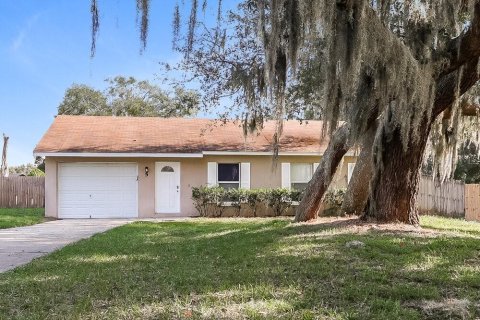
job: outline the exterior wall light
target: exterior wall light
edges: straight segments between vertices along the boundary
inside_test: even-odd
[[[145,176],[148,177],[149,173],[149,167],[147,167],[149,166],[145,167]]]

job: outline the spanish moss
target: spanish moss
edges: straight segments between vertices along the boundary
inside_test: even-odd
[[[95,55],[96,51],[96,40],[99,28],[100,23],[99,22],[99,15],[97,3],[97,0],[91,0],[91,7],[90,9],[92,17],[91,18],[91,55],[92,59]]]
[[[141,47],[140,52],[142,52],[146,49],[147,43],[148,32],[149,24],[149,16],[150,0],[137,0],[137,15],[141,15],[140,25],[139,23],[140,29],[140,33]]]
[[[424,117],[430,118],[436,90],[436,78],[448,62],[445,57],[436,54],[447,47],[453,39],[461,34],[473,12],[473,1],[441,0],[415,1],[386,0],[373,2],[365,0],[352,1],[306,0],[274,0],[260,1],[259,34],[264,40],[267,68],[266,79],[277,104],[279,120],[284,108],[278,95],[284,95],[281,83],[288,81],[289,68],[293,75],[300,56],[304,53],[305,41],[312,36],[321,36],[326,46],[320,59],[323,63],[321,68],[326,80],[318,89],[322,94],[323,99],[321,107],[325,122],[324,132],[334,133],[339,121],[346,121],[351,124],[349,138],[354,143],[360,139],[370,123],[368,119],[382,115],[383,122],[377,132],[387,134],[397,128],[401,133],[404,150],[408,148],[409,141],[418,139],[418,129]],[[375,143],[382,143],[380,138]]]
[[[179,6],[178,2],[177,2],[174,9],[174,13],[172,25],[173,30],[173,34],[172,47],[175,49],[177,45],[178,40],[180,33],[180,29],[181,19]]]
[[[197,22],[197,20],[198,0],[191,0],[191,11],[189,20],[188,24],[187,45],[187,53],[191,53],[194,44],[195,38],[195,33]]]

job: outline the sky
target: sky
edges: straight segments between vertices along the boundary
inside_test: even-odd
[[[95,57],[90,59],[91,29],[90,0],[0,0],[0,134],[5,133],[10,137],[8,153],[8,162],[10,166],[33,162],[33,149],[52,122],[66,89],[74,83],[86,84],[99,89],[106,88],[105,79],[116,75],[133,76],[139,79],[156,80],[161,72],[159,62],[173,63],[181,59],[172,49],[172,22],[175,0],[151,0],[150,22],[147,49],[140,55],[140,46],[139,31],[136,18],[136,0],[99,0],[100,26]],[[187,12],[189,1],[185,1],[185,7],[181,10]],[[226,6],[232,6],[235,0],[226,1]],[[207,11],[207,16],[215,11],[213,7]]]

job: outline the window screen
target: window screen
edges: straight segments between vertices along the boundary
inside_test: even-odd
[[[218,185],[222,187],[227,189],[234,188],[239,188],[239,184],[240,170],[238,163],[230,163],[226,164],[218,163]]]
[[[312,177],[313,171],[313,165],[309,163],[291,163],[291,188],[297,190],[304,190]]]
[[[291,181],[294,182],[309,182],[312,176],[312,164],[300,163],[292,163],[291,166]]]

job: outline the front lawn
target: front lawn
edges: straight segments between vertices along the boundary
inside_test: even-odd
[[[0,208],[0,229],[4,229],[8,228],[26,226],[35,224],[40,223],[44,221],[44,208]]]
[[[0,275],[0,319],[58,319],[63,318],[90,319],[106,318],[115,319],[319,319],[411,319],[480,318],[480,224],[425,216],[421,223],[430,228],[421,230],[397,225],[380,226],[359,224],[354,220],[324,220],[320,223],[296,225],[281,219],[201,219],[184,222],[167,222],[163,223],[139,222],[123,226],[70,246],[13,271]]]

